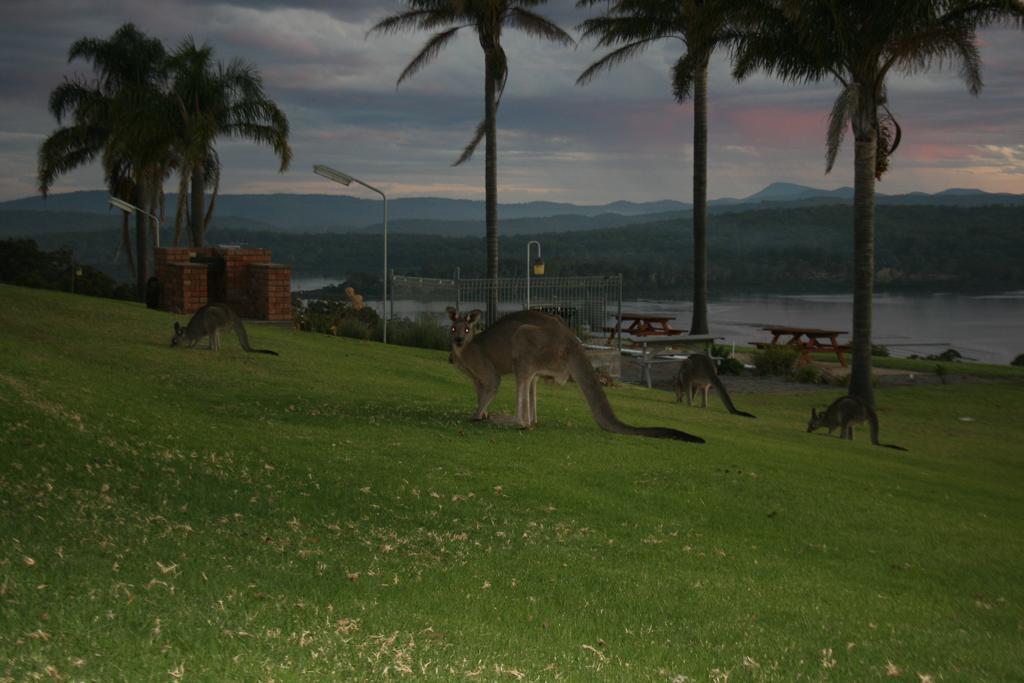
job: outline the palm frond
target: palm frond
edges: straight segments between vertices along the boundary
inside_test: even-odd
[[[187,165],[183,165],[180,170],[179,185],[177,196],[177,203],[175,219],[174,246],[179,246],[183,226],[191,222],[188,214],[189,200],[188,202],[191,177],[191,166]]]
[[[508,12],[506,23],[511,27],[522,31],[532,37],[540,38],[566,46],[574,46],[575,42],[571,36],[561,28],[546,18],[521,7],[511,7]]]
[[[643,52],[654,40],[643,40],[625,45],[610,52],[586,68],[576,80],[576,85],[585,85],[592,81],[599,74],[625,62]]]
[[[508,74],[507,59],[503,50],[499,50],[499,63],[495,67],[495,85],[496,93],[495,110],[499,110],[507,82]],[[467,143],[458,159],[452,163],[452,167],[458,166],[472,158],[475,151],[486,132],[486,116],[478,125],[471,140]]]
[[[695,79],[699,71],[706,72],[710,57],[710,52],[705,51],[697,52],[689,50],[678,59],[673,68],[673,94],[678,102],[684,102],[692,96]]]
[[[368,37],[372,34],[380,34],[385,35],[414,30],[430,30],[461,20],[460,14],[450,8],[427,8],[425,9],[412,9],[384,18],[368,30],[366,36]]]
[[[857,107],[860,93],[858,84],[852,83],[841,91],[834,103],[830,115],[826,143],[826,173],[829,173],[832,169],[845,136],[851,118]]]
[[[107,137],[105,129],[83,126],[60,128],[47,137],[41,145],[38,154],[37,175],[40,193],[45,197],[56,178],[92,161],[102,152]]]
[[[204,232],[207,230],[211,221],[219,192],[219,188],[221,172],[221,165],[218,156],[215,151],[212,151],[208,170],[206,174],[207,179],[212,178],[213,185],[211,195],[210,203],[203,221],[204,228]]]
[[[465,26],[459,25],[436,34],[429,39],[421,50],[409,63],[401,73],[396,83],[396,87],[419,71],[435,58],[445,46],[453,40],[457,32]]]

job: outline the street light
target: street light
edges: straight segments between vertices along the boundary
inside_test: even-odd
[[[541,246],[538,241],[532,240],[527,243],[526,268],[526,309],[530,310],[530,280],[531,270],[535,276],[543,276],[545,269],[544,263],[541,257]],[[537,246],[537,257],[531,268],[530,260],[531,248],[532,244]]]
[[[159,248],[160,244],[159,230],[160,228],[160,219],[154,215],[143,210],[125,201],[113,196],[108,196],[109,205],[118,208],[127,213],[140,213],[153,219],[157,223],[155,231],[154,242],[154,246]]]
[[[388,314],[387,310],[388,294],[387,288],[388,278],[387,200],[385,193],[379,189],[343,172],[323,165],[318,164],[313,167],[315,173],[329,180],[348,186],[353,182],[363,186],[381,195],[383,202],[384,270],[383,289],[383,343],[387,345],[387,330]]]

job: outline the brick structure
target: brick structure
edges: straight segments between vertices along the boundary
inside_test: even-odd
[[[290,266],[271,263],[271,253],[269,249],[220,246],[195,248],[181,247],[159,248],[155,250],[155,272],[162,285],[160,301],[160,309],[183,314],[191,314],[207,303],[226,303],[241,317],[271,320],[287,320],[291,318]]]

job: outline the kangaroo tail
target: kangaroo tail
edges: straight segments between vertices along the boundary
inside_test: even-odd
[[[907,449],[896,445],[887,444],[883,444],[878,441],[879,425],[877,415],[874,410],[868,407],[867,412],[868,420],[870,424],[871,436],[871,443],[874,445],[901,451],[907,451]]]
[[[598,426],[607,431],[614,433],[659,438],[673,439],[693,443],[705,443],[703,438],[674,429],[661,427],[636,427],[624,424],[615,415],[610,404],[590,363],[578,345],[570,353],[568,362],[570,375],[580,388]]]
[[[251,347],[244,327],[240,321],[235,324],[235,330],[243,349],[248,352],[268,354],[277,356],[279,354],[275,351],[263,349],[255,349]]]
[[[718,377],[714,370],[713,363],[709,360],[711,364],[711,377],[716,390],[725,406],[729,412],[735,415],[756,419],[755,415],[737,409],[734,405],[724,385]]]

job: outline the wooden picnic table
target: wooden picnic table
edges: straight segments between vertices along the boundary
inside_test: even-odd
[[[631,341],[640,347],[640,354],[637,360],[641,367],[641,380],[645,382],[648,388],[652,388],[651,372],[650,367],[655,364],[675,362],[679,363],[684,357],[673,352],[672,347],[677,347],[681,350],[683,346],[698,344],[704,346],[704,353],[710,356],[710,349],[714,341],[723,339],[709,334],[701,335],[683,335],[670,337],[664,336],[652,336],[640,337]]]
[[[798,349],[801,355],[800,363],[810,363],[810,354],[817,352],[827,353],[832,352],[836,354],[841,366],[845,367],[847,363],[843,354],[851,349],[849,345],[839,343],[837,339],[839,335],[848,333],[846,331],[815,328],[774,325],[761,328],[774,335],[770,343],[754,342],[758,348],[775,345],[787,345]]]
[[[681,335],[685,331],[671,327],[668,321],[675,320],[674,316],[652,313],[622,312],[615,325],[604,329],[609,332],[608,341],[609,345],[619,333],[626,334],[636,337],[665,336]],[[627,327],[623,328],[623,324],[629,323]]]

